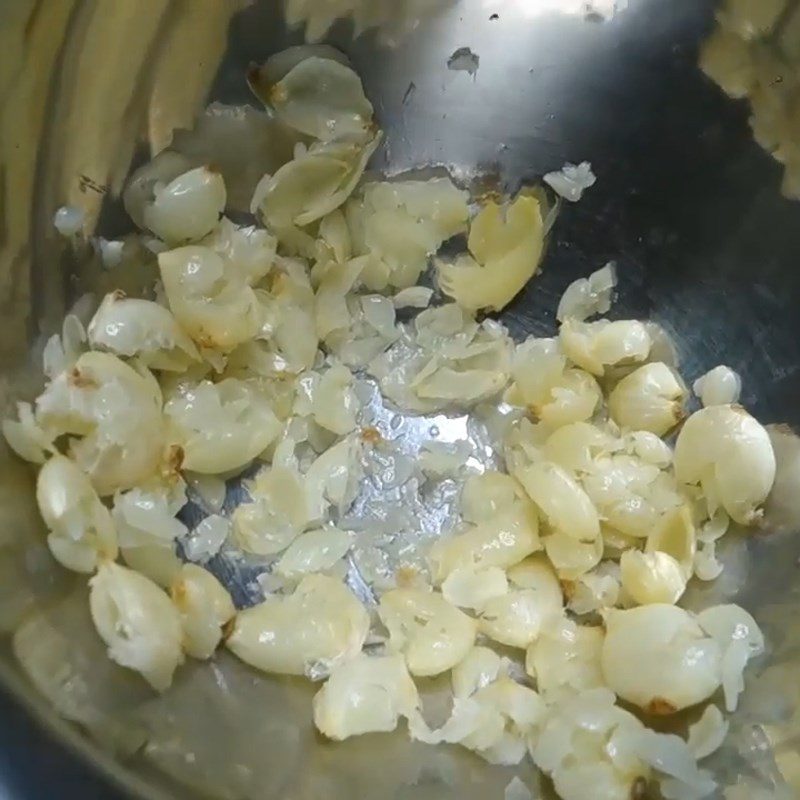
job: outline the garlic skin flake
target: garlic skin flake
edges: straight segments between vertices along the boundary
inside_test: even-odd
[[[760,519],[763,505],[773,485],[776,472],[775,455],[767,431],[740,406],[716,405],[697,411],[687,419],[677,438],[674,456],[675,475],[684,484],[700,484],[705,495],[724,509],[733,520],[744,525],[752,525]]]
[[[223,178],[219,173],[208,167],[202,166],[191,170],[177,177],[165,186],[155,184],[153,202],[144,206],[143,215],[145,225],[157,236],[169,244],[176,245],[201,239],[215,227],[225,208],[227,197]]]
[[[522,193],[504,209],[491,200],[486,204],[471,223],[468,244],[471,256],[464,256],[452,263],[439,262],[436,267],[441,290],[464,308],[471,311],[482,309],[500,311],[517,295],[537,271],[543,253],[545,232],[541,204],[537,198]]]
[[[292,595],[270,597],[262,603],[239,612],[226,646],[244,662],[262,671],[282,674],[303,675],[308,665],[317,662],[332,664],[351,658],[360,652],[370,627],[369,615],[356,597],[339,580],[322,575],[309,575],[303,579]]]
[[[401,655],[371,656],[360,653],[349,660],[335,667],[323,687],[315,696],[313,702],[314,723],[319,731],[329,739],[340,740],[367,733],[388,732],[395,729],[401,716],[410,718],[418,714],[420,702],[416,687]]]
[[[139,573],[111,562],[100,565],[97,573],[90,581],[90,607],[92,619],[99,634],[108,647],[108,656],[122,666],[139,672],[156,691],[165,691],[171,684],[174,671],[183,660],[181,647],[182,635],[180,616],[167,594],[154,583]]]
[[[222,640],[222,629],[235,616],[236,611],[229,593],[215,577],[208,570],[193,564],[183,564],[179,573],[169,589],[173,603],[179,612],[183,631],[182,646],[186,653],[194,658],[203,660],[211,657]]]
[[[441,594],[413,589],[395,589],[384,594],[379,605],[378,613],[390,636],[389,647],[404,654],[411,675],[422,676],[433,676],[452,668],[466,656],[474,643],[477,627],[475,621],[446,601]]]
[[[607,684],[618,696],[653,714],[670,714],[701,702],[711,696],[719,686],[722,678],[722,651],[717,641],[706,634],[700,624],[686,611],[675,606],[655,603],[624,611],[612,610],[606,616],[606,633],[601,658],[603,674]]]
[[[717,706],[710,704],[703,712],[701,716],[696,722],[689,726],[687,744],[694,757],[699,760],[710,756],[720,748],[728,733],[730,725]]]
[[[41,515],[50,532],[47,538],[48,546],[55,559],[70,570],[92,574],[99,564],[107,560],[113,561],[117,555],[117,534],[110,513],[100,500],[89,479],[81,469],[65,456],[55,455],[44,464],[37,477],[36,496]]]

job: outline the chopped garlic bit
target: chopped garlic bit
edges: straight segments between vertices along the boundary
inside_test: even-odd
[[[423,309],[428,307],[431,301],[433,291],[430,287],[414,286],[399,290],[393,297],[392,300],[396,308],[416,308]]]
[[[720,748],[729,730],[729,724],[717,706],[710,704],[705,709],[699,719],[689,727],[688,733],[687,744],[694,757],[699,760],[710,756]]]
[[[53,218],[53,225],[63,237],[72,237],[82,232],[86,216],[84,210],[80,208],[72,206],[62,206],[57,209]]]
[[[366,135],[372,120],[373,108],[364,95],[360,79],[353,70],[333,59],[311,56],[300,61],[279,81],[271,86],[265,82],[264,70],[255,70],[250,73],[250,86],[263,102],[272,108],[280,120],[302,133],[323,141]]]
[[[90,581],[90,602],[91,616],[99,634],[108,647],[109,657],[120,665],[139,672],[158,691],[165,691],[171,684],[174,671],[183,660],[181,647],[182,631],[180,616],[167,594],[154,583],[139,573],[107,561],[100,566],[97,573]]]
[[[685,395],[684,387],[671,368],[660,362],[653,362],[640,367],[622,379],[611,392],[608,398],[608,407],[612,418],[622,429],[648,431],[662,437],[676,426],[684,416],[683,403]]]
[[[559,342],[564,355],[577,366],[594,375],[602,376],[607,367],[644,361],[648,357],[652,344],[652,340],[646,326],[641,322],[634,320],[622,320],[611,322],[605,320],[589,323],[566,318],[562,323],[559,334]]]
[[[331,568],[343,558],[352,545],[352,537],[349,532],[331,528],[324,528],[302,534],[285,551],[277,563],[275,569],[281,575],[289,577],[315,572],[322,572]]]
[[[361,653],[350,660],[334,667],[326,683],[313,699],[314,725],[328,738],[338,740],[371,732],[388,732],[395,729],[401,716],[410,719],[418,714],[420,702],[416,687],[407,670],[404,659],[400,655],[371,656]]]
[[[612,610],[606,617],[606,634],[602,651],[601,664],[606,683],[620,697],[651,713],[660,715],[671,714],[705,700],[715,692],[722,680],[723,653],[717,640],[706,634],[704,628],[687,612],[672,605],[655,603],[624,611]]]
[[[498,567],[489,567],[485,569],[479,569],[468,567],[462,567],[452,571],[442,583],[442,594],[447,601],[458,607],[476,610],[482,608],[492,599],[508,593],[508,582],[505,572]]]
[[[103,505],[85,473],[70,460],[60,455],[55,455],[47,461],[39,473],[36,489],[36,497],[41,515],[50,532],[47,538],[47,543],[54,557],[62,564],[71,570],[91,574],[104,560],[114,560],[117,555],[117,535],[113,521],[107,508]]]
[[[505,210],[493,201],[488,202],[471,223],[468,244],[471,256],[463,256],[453,263],[438,262],[437,267],[439,284],[443,292],[469,311],[484,309],[500,311],[517,295],[537,271],[544,247],[544,217],[539,200],[532,196],[521,194]]]
[[[742,385],[740,376],[728,366],[720,365],[707,372],[695,381],[692,388],[704,407],[716,405],[728,405],[738,402],[741,391]]]
[[[303,579],[291,595],[274,596],[258,605],[239,612],[226,645],[231,651],[248,664],[265,672],[304,675],[307,665],[320,661],[335,664],[353,657],[360,652],[369,630],[369,616],[360,602],[340,580],[322,575],[309,575]]]
[[[617,281],[615,267],[613,262],[593,273],[587,278],[580,278],[569,285],[561,297],[556,314],[557,321],[562,322],[568,318],[582,322],[590,317],[607,313],[611,309],[612,294]]]
[[[175,245],[200,240],[215,227],[221,216],[227,201],[225,186],[222,176],[211,168],[204,166],[189,171],[177,177],[165,186],[155,183],[152,203],[145,205],[143,212],[144,223],[154,234],[169,244]]]
[[[452,668],[464,658],[474,643],[476,632],[476,624],[473,620],[444,599],[441,594],[413,589],[395,589],[384,594],[380,602],[378,613],[390,636],[389,647],[404,654],[411,675],[433,676]]]
[[[543,179],[558,195],[571,202],[576,202],[581,199],[584,191],[596,183],[596,178],[592,171],[590,162],[584,161],[577,165],[567,162],[560,171],[551,172],[544,175]]]
[[[184,564],[170,588],[172,600],[180,615],[183,632],[183,649],[191,656],[198,659],[206,659],[211,657],[222,639],[222,629],[235,615],[236,611],[229,593],[209,571],[193,564]]]
[[[684,484],[699,484],[707,498],[712,512],[721,506],[734,521],[747,525],[757,522],[762,513],[761,507],[772,487],[776,471],[775,455],[767,431],[741,407],[729,405],[714,405],[696,412],[687,419],[678,436],[675,448],[675,475]]]
[[[190,561],[206,561],[218,553],[229,536],[232,526],[230,520],[222,516],[214,514],[202,520],[189,534],[182,542],[185,555]]]

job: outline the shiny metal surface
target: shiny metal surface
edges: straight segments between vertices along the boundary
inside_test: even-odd
[[[620,282],[616,315],[654,318],[675,336],[685,376],[690,380],[722,362],[743,374],[743,403],[762,419],[800,426],[800,270],[800,204],[779,196],[780,169],[751,139],[745,106],[728,99],[697,68],[697,47],[714,25],[711,0],[634,0],[607,22],[586,18],[582,3],[565,0],[462,0],[420,26],[394,48],[385,48],[371,32],[353,41],[347,25],[336,26],[328,39],[351,55],[387,135],[373,167],[389,174],[444,164],[464,183],[514,188],[570,161],[590,160],[599,180],[579,204],[565,206],[553,233],[542,271],[502,317],[516,335],[552,333],[557,299],[568,283],[613,259],[618,263]],[[7,48],[1,62],[3,203],[0,248],[0,308],[5,316],[1,357],[10,370],[42,329],[48,329],[86,284],[69,276],[71,263],[50,223],[54,209],[66,202],[85,204],[105,235],[119,235],[121,223],[113,198],[135,156],[167,142],[173,126],[186,126],[207,98],[235,104],[252,102],[243,77],[246,66],[302,38],[279,23],[279,5],[269,0],[237,8],[215,0],[141,0],[137,2],[15,0],[5,11]],[[309,687],[261,678],[224,657],[217,666],[186,668],[170,702],[192,706],[214,731],[214,750],[175,722],[169,706],[124,695],[119,705],[132,730],[155,731],[156,749],[134,748],[121,767],[93,746],[77,745],[103,766],[105,778],[55,741],[67,734],[45,733],[18,701],[0,693],[0,785],[11,798],[117,797],[120,785],[136,774],[140,792],[191,798],[209,792],[235,798],[449,798],[501,798],[512,771],[489,767],[468,754],[407,744],[400,735],[334,745],[317,741],[308,725]],[[749,584],[739,601],[757,611],[779,600],[800,604],[796,575],[800,539],[784,536],[742,544]],[[446,67],[451,54],[467,46],[481,59],[475,75]],[[5,636],[0,639],[1,668],[14,670]],[[29,601],[32,606],[61,591],[38,588]],[[29,752],[34,747],[51,769],[34,768]],[[35,581],[36,565],[23,557],[23,567]],[[197,765],[187,764],[183,752],[197,753]],[[27,690],[16,680],[17,697]]]

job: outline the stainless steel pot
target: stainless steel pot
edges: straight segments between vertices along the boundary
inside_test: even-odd
[[[554,232],[542,273],[502,316],[515,335],[553,331],[556,300],[569,282],[614,259],[622,276],[616,313],[655,319],[676,337],[684,373],[692,379],[717,363],[727,363],[744,377],[743,403],[763,420],[800,426],[800,205],[780,195],[781,168],[752,140],[746,103],[729,100],[698,68],[698,47],[714,26],[714,3],[709,0],[636,0],[604,22],[576,0],[460,0],[388,47],[372,32],[353,40],[348,25],[336,25],[328,39],[351,55],[388,137],[374,166],[389,173],[443,164],[467,184],[486,179],[512,189],[570,161],[591,160],[599,180],[578,205],[565,207]],[[229,660],[186,668],[169,700],[151,697],[134,681],[105,665],[100,644],[92,640],[80,611],[62,602],[74,584],[48,561],[29,501],[31,481],[24,469],[4,456],[0,476],[0,673],[0,793],[15,798],[116,797],[127,792],[163,797],[316,798],[321,796],[499,798],[512,773],[451,750],[425,748],[388,735],[332,746],[316,739],[308,724],[309,688],[256,675]],[[111,279],[85,268],[51,227],[53,212],[62,204],[80,204],[102,236],[119,236],[126,224],[115,196],[134,163],[168,143],[174,128],[188,127],[208,98],[234,104],[251,102],[243,76],[247,65],[303,38],[285,28],[277,3],[216,0],[8,0],[1,15],[0,306],[3,318],[0,354],[8,400],[21,391],[19,368],[39,334],[51,329],[77,295]],[[737,599],[782,633],[773,658],[790,665],[800,654],[783,645],[797,634],[799,539],[789,532],[737,541],[736,566],[748,575]],[[35,613],[42,618],[41,639],[53,652],[39,685],[75,681],[74,703],[58,707],[78,727],[62,722],[19,669],[7,636]],[[719,764],[731,780],[747,769],[767,786],[779,783],[768,755],[756,756],[766,720],[755,702],[740,714],[735,744],[747,757]],[[477,73],[448,70],[448,56],[466,45],[481,59]]]

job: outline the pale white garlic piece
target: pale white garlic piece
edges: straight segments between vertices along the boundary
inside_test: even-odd
[[[130,548],[121,546],[120,552],[125,564],[131,569],[143,575],[164,589],[168,589],[179,573],[183,563],[177,555],[173,543],[168,544],[154,538],[144,544],[140,544]]]
[[[322,575],[309,575],[303,579],[292,594],[271,597],[262,603],[238,613],[232,630],[225,645],[245,663],[265,672],[298,675],[303,675],[311,664],[324,663],[330,667],[354,657],[360,652],[369,630],[369,615],[361,603],[341,581]]]
[[[237,613],[229,593],[210,571],[193,564],[184,564],[170,587],[171,600],[179,612],[183,632],[182,645],[186,653],[195,658],[203,660],[211,657],[222,640],[224,628]]]
[[[765,647],[764,635],[751,615],[739,606],[732,604],[726,604],[709,608],[698,614],[697,621],[700,626],[718,645],[722,651],[721,670],[722,676],[721,680],[725,701],[726,710],[732,712],[736,710],[739,696],[744,691],[744,671],[749,660],[763,654]]]
[[[620,453],[596,458],[589,471],[581,477],[583,489],[594,504],[607,529],[612,529],[629,537],[642,538],[658,523],[663,513],[680,504],[683,499],[671,474],[666,472],[633,456]]]
[[[541,539],[546,553],[561,580],[575,580],[599,564],[603,556],[604,546],[603,537],[599,536],[591,542],[581,542],[568,534],[557,531]]]
[[[649,355],[652,343],[647,327],[641,322],[634,320],[622,320],[611,322],[604,320],[588,323],[567,319],[560,325],[559,342],[563,353],[575,365],[594,375],[602,376],[607,367],[644,361]]]
[[[264,229],[256,226],[241,226],[236,224],[227,217],[223,217],[211,233],[199,243],[203,246],[209,248],[224,259],[226,275],[231,279],[235,278],[251,286],[255,285],[269,273],[276,260],[277,239]]]
[[[277,562],[275,569],[279,574],[288,577],[297,576],[308,573],[321,572],[330,569],[345,556],[352,543],[351,533],[331,527],[307,532],[295,539]]]
[[[106,295],[88,327],[88,341],[93,349],[109,351],[119,356],[139,358],[142,363],[154,369],[183,372],[193,363],[200,360],[200,356],[193,342],[181,328],[169,310],[152,301],[125,297],[123,293],[116,291]]]
[[[467,475],[461,491],[461,515],[465,521],[477,524],[491,520],[499,512],[513,505],[521,495],[521,489],[516,481],[507,474],[487,469],[484,473]]]
[[[561,297],[556,314],[557,321],[562,322],[569,317],[581,322],[592,316],[605,314],[610,310],[613,290],[617,283],[615,266],[612,262],[591,274],[588,278],[580,278],[569,285]]]
[[[521,193],[504,208],[493,201],[487,202],[471,223],[468,244],[471,256],[463,256],[452,263],[437,262],[438,284],[445,295],[453,298],[461,307],[471,311],[482,309],[500,311],[517,295],[537,271],[543,251],[545,234],[543,213],[539,199]]]
[[[711,755],[719,749],[727,736],[729,728],[729,723],[716,705],[710,704],[705,709],[698,720],[689,726],[687,741],[687,746],[697,760],[705,758]]]
[[[614,437],[594,425],[580,421],[557,428],[546,440],[543,449],[544,458],[569,472],[576,473],[587,472],[591,470],[598,456],[612,451],[617,447]]]
[[[90,611],[96,629],[108,648],[108,657],[122,666],[139,672],[156,691],[164,691],[171,685],[174,671],[183,660],[181,647],[182,635],[180,616],[167,594],[153,582],[137,572],[110,562],[104,562],[90,581]]]
[[[410,720],[409,728],[412,738],[431,744],[449,743],[458,744],[477,753],[492,764],[512,765],[520,763],[526,754],[526,741],[536,730],[545,716],[544,704],[536,692],[511,680],[502,669],[496,679],[477,689],[468,696],[455,696],[451,715],[439,730],[430,730],[420,716]]]
[[[352,258],[352,244],[349,230],[345,216],[341,209],[335,209],[320,221],[318,232],[320,252],[319,260],[332,257],[335,263],[344,263]]]
[[[673,605],[650,604],[627,610],[611,610],[606,617],[606,634],[602,651],[601,664],[606,684],[621,698],[651,713],[660,715],[671,714],[705,700],[717,690],[722,680],[722,651],[718,642],[710,636],[690,613]]]
[[[307,499],[308,516],[310,520],[321,520],[332,505],[341,515],[355,498],[363,472],[360,461],[361,443],[358,436],[354,434],[344,439],[322,453],[310,466],[305,474],[304,487]]]
[[[378,132],[365,142],[362,138],[313,143],[306,151],[296,154],[294,159],[285,164],[271,176],[265,176],[264,182],[257,187],[252,201],[267,228],[277,233],[305,226],[323,217],[342,205],[353,191],[361,177],[371,156],[380,142],[382,135]]]
[[[467,567],[462,567],[452,571],[443,582],[441,588],[443,597],[455,606],[475,610],[481,608],[494,598],[504,595],[508,590],[508,582],[505,572],[498,567],[488,567],[484,569],[478,569]]]
[[[495,517],[454,536],[438,539],[431,548],[428,555],[434,581],[439,584],[456,568],[469,568],[484,569],[490,567],[506,568],[519,562],[527,556],[541,548],[538,533],[538,521],[535,510],[529,502],[517,501],[514,505],[499,512]]]
[[[483,646],[474,646],[463,660],[454,667],[451,674],[453,693],[456,698],[466,698],[471,696],[480,689],[494,682],[500,674],[503,667],[503,660],[495,651]]]
[[[297,470],[290,466],[274,464],[260,472],[248,486],[253,501],[240,504],[233,512],[232,519],[234,536],[238,545],[247,552],[262,555],[271,555],[286,549],[307,525],[315,519],[311,512],[303,478]]]
[[[716,551],[716,541],[699,541],[697,551],[694,556],[693,573],[699,580],[708,582],[716,580],[720,576],[724,570],[724,564],[717,558]]]
[[[297,397],[294,408],[296,414],[312,416],[318,425],[338,435],[345,435],[353,431],[356,426],[359,403],[354,390],[354,377],[348,368],[340,364],[334,364],[323,373],[311,373],[300,378]]]
[[[397,727],[400,717],[411,719],[419,714],[420,701],[416,687],[406,667],[403,657],[399,655],[371,656],[361,653],[350,660],[336,666],[323,687],[315,696],[313,702],[314,723],[319,731],[328,738],[338,740],[368,733],[393,731]]]
[[[622,429],[650,431],[660,437],[673,428],[684,416],[683,404],[685,393],[683,385],[671,368],[661,362],[652,362],[642,366],[620,380],[608,396],[608,407],[612,418]]]
[[[672,451],[669,445],[657,435],[649,431],[633,431],[623,436],[623,441],[626,452],[636,456],[644,462],[665,469],[672,463]]]
[[[416,286],[412,286],[399,291],[392,297],[392,301],[396,309],[407,308],[412,308],[423,309],[429,306],[433,295],[433,291],[430,287]]]
[[[330,58],[311,56],[300,61],[275,84],[267,83],[264,70],[251,70],[248,76],[250,86],[263,102],[272,108],[278,119],[297,131],[322,141],[366,135],[372,122],[373,108],[365,96],[359,76],[348,66]]]
[[[389,286],[417,291],[423,288],[414,286],[427,265],[428,258],[440,249],[442,243],[465,230],[469,216],[467,192],[457,188],[449,178],[434,178],[427,181],[391,181],[366,183],[360,193],[352,198],[345,209],[354,247],[359,254],[370,254],[371,260],[362,277],[371,291],[382,291]]]
[[[222,510],[225,501],[227,490],[225,481],[221,477],[189,472],[185,472],[184,476],[192,495],[192,499],[209,513],[216,514]]]
[[[209,233],[217,224],[225,208],[227,197],[224,181],[221,174],[211,167],[201,166],[180,175],[164,186],[158,183],[154,185],[152,202],[144,206],[143,217],[145,225],[157,236],[169,244],[175,245],[199,240]]]
[[[525,665],[527,673],[535,679],[538,692],[549,703],[560,700],[572,694],[603,686],[604,682],[600,662],[604,633],[603,628],[580,625],[563,615],[549,619],[543,626],[539,636],[527,649]]]
[[[50,531],[47,538],[48,547],[55,558],[68,569],[90,574],[104,561],[115,559],[118,551],[116,530],[109,511],[99,498],[88,477],[76,464],[66,457],[56,454],[45,463],[37,476],[36,497],[42,518]]]
[[[506,593],[488,600],[480,610],[479,621],[479,631],[492,640],[511,647],[526,648],[537,638],[544,624],[551,618],[561,613],[563,606],[561,589],[556,577],[551,573],[547,582],[537,589],[512,589]]]
[[[227,378],[216,383],[204,381],[188,386],[167,401],[164,412],[184,452],[183,467],[199,473],[215,474],[232,471],[245,466],[264,451],[280,432],[280,424],[271,407],[267,394],[254,384],[232,378]]]
[[[568,597],[567,607],[575,614],[582,615],[604,611],[617,605],[620,599],[620,578],[618,566],[611,561],[606,561],[589,571],[568,582],[565,590]]]
[[[581,542],[593,542],[600,536],[600,526],[597,511],[586,492],[568,472],[552,462],[538,461],[516,471],[515,476],[531,499],[546,518],[555,531]]]
[[[42,365],[44,373],[48,378],[53,379],[61,373],[71,369],[86,349],[87,335],[82,318],[89,311],[94,308],[95,300],[92,295],[84,295],[73,305],[73,310],[79,313],[70,313],[65,316],[60,334],[54,334],[47,340],[42,355]]]
[[[543,177],[543,181],[549,185],[557,194],[570,202],[576,202],[580,200],[585,190],[595,184],[596,178],[592,170],[590,162],[584,161],[579,164],[565,163],[560,170],[546,173]]]
[[[115,493],[112,515],[116,525],[121,546],[128,548],[157,543],[163,546],[172,546],[173,542],[186,533],[186,526],[175,517],[187,502],[185,482],[176,474],[167,478],[153,478],[123,493]]]
[[[697,539],[696,528],[688,505],[682,505],[664,514],[648,536],[645,547],[646,553],[656,553],[660,552],[668,555],[679,564],[687,580],[692,573],[697,546]]]
[[[2,421],[2,433],[9,447],[21,458],[32,463],[43,464],[48,456],[48,454],[55,453],[54,436],[45,432],[37,422],[30,403],[20,402],[16,404],[18,420],[6,419]]]
[[[342,262],[329,264],[317,287],[314,312],[316,325],[316,333],[320,340],[328,340],[331,335],[349,331],[353,322],[353,318],[347,303],[347,297],[354,287],[364,269],[366,261],[362,256]]]
[[[634,549],[623,552],[620,561],[622,589],[637,603],[643,605],[652,603],[675,604],[686,590],[687,576],[683,567],[669,554],[657,551],[645,553]]]
[[[390,636],[389,648],[403,654],[411,674],[421,676],[433,676],[452,668],[462,660],[473,646],[476,633],[476,623],[437,593],[414,589],[394,589],[381,596],[378,613]]]
[[[687,419],[678,436],[674,456],[675,475],[684,484],[699,484],[707,497],[714,498],[736,522],[746,525],[754,524],[762,515],[761,508],[772,487],[776,472],[776,460],[768,432],[740,406],[719,405],[705,408],[693,414]]]
[[[226,541],[232,529],[232,522],[227,518],[217,514],[211,514],[200,521],[181,542],[185,556],[189,560],[195,562],[205,562],[217,555]]]
[[[651,774],[651,767],[637,754],[636,747],[645,730],[641,722],[628,712],[615,706],[613,693],[603,688],[594,688],[575,695],[569,695],[551,709],[538,737],[531,742],[531,755],[536,766],[551,777],[557,793],[562,800],[584,800],[589,797],[607,800],[628,800],[639,795],[641,787],[646,787]]]
[[[692,386],[694,392],[704,407],[715,405],[728,405],[738,402],[742,386],[741,377],[732,369],[724,365],[719,365],[697,379]]]
[[[164,424],[161,411],[162,399],[158,384],[147,370],[138,371],[109,353],[89,352],[82,355],[71,369],[53,379],[36,401],[36,422],[41,429],[54,438],[65,433],[84,438],[71,440],[69,454],[90,477],[100,497],[137,485],[155,472],[161,459],[164,442]]]
[[[209,247],[192,245],[160,253],[158,259],[161,277],[170,309],[181,326],[201,349],[229,351],[238,345],[255,337],[261,328],[263,313],[255,292],[236,270],[228,269],[224,258]]]

